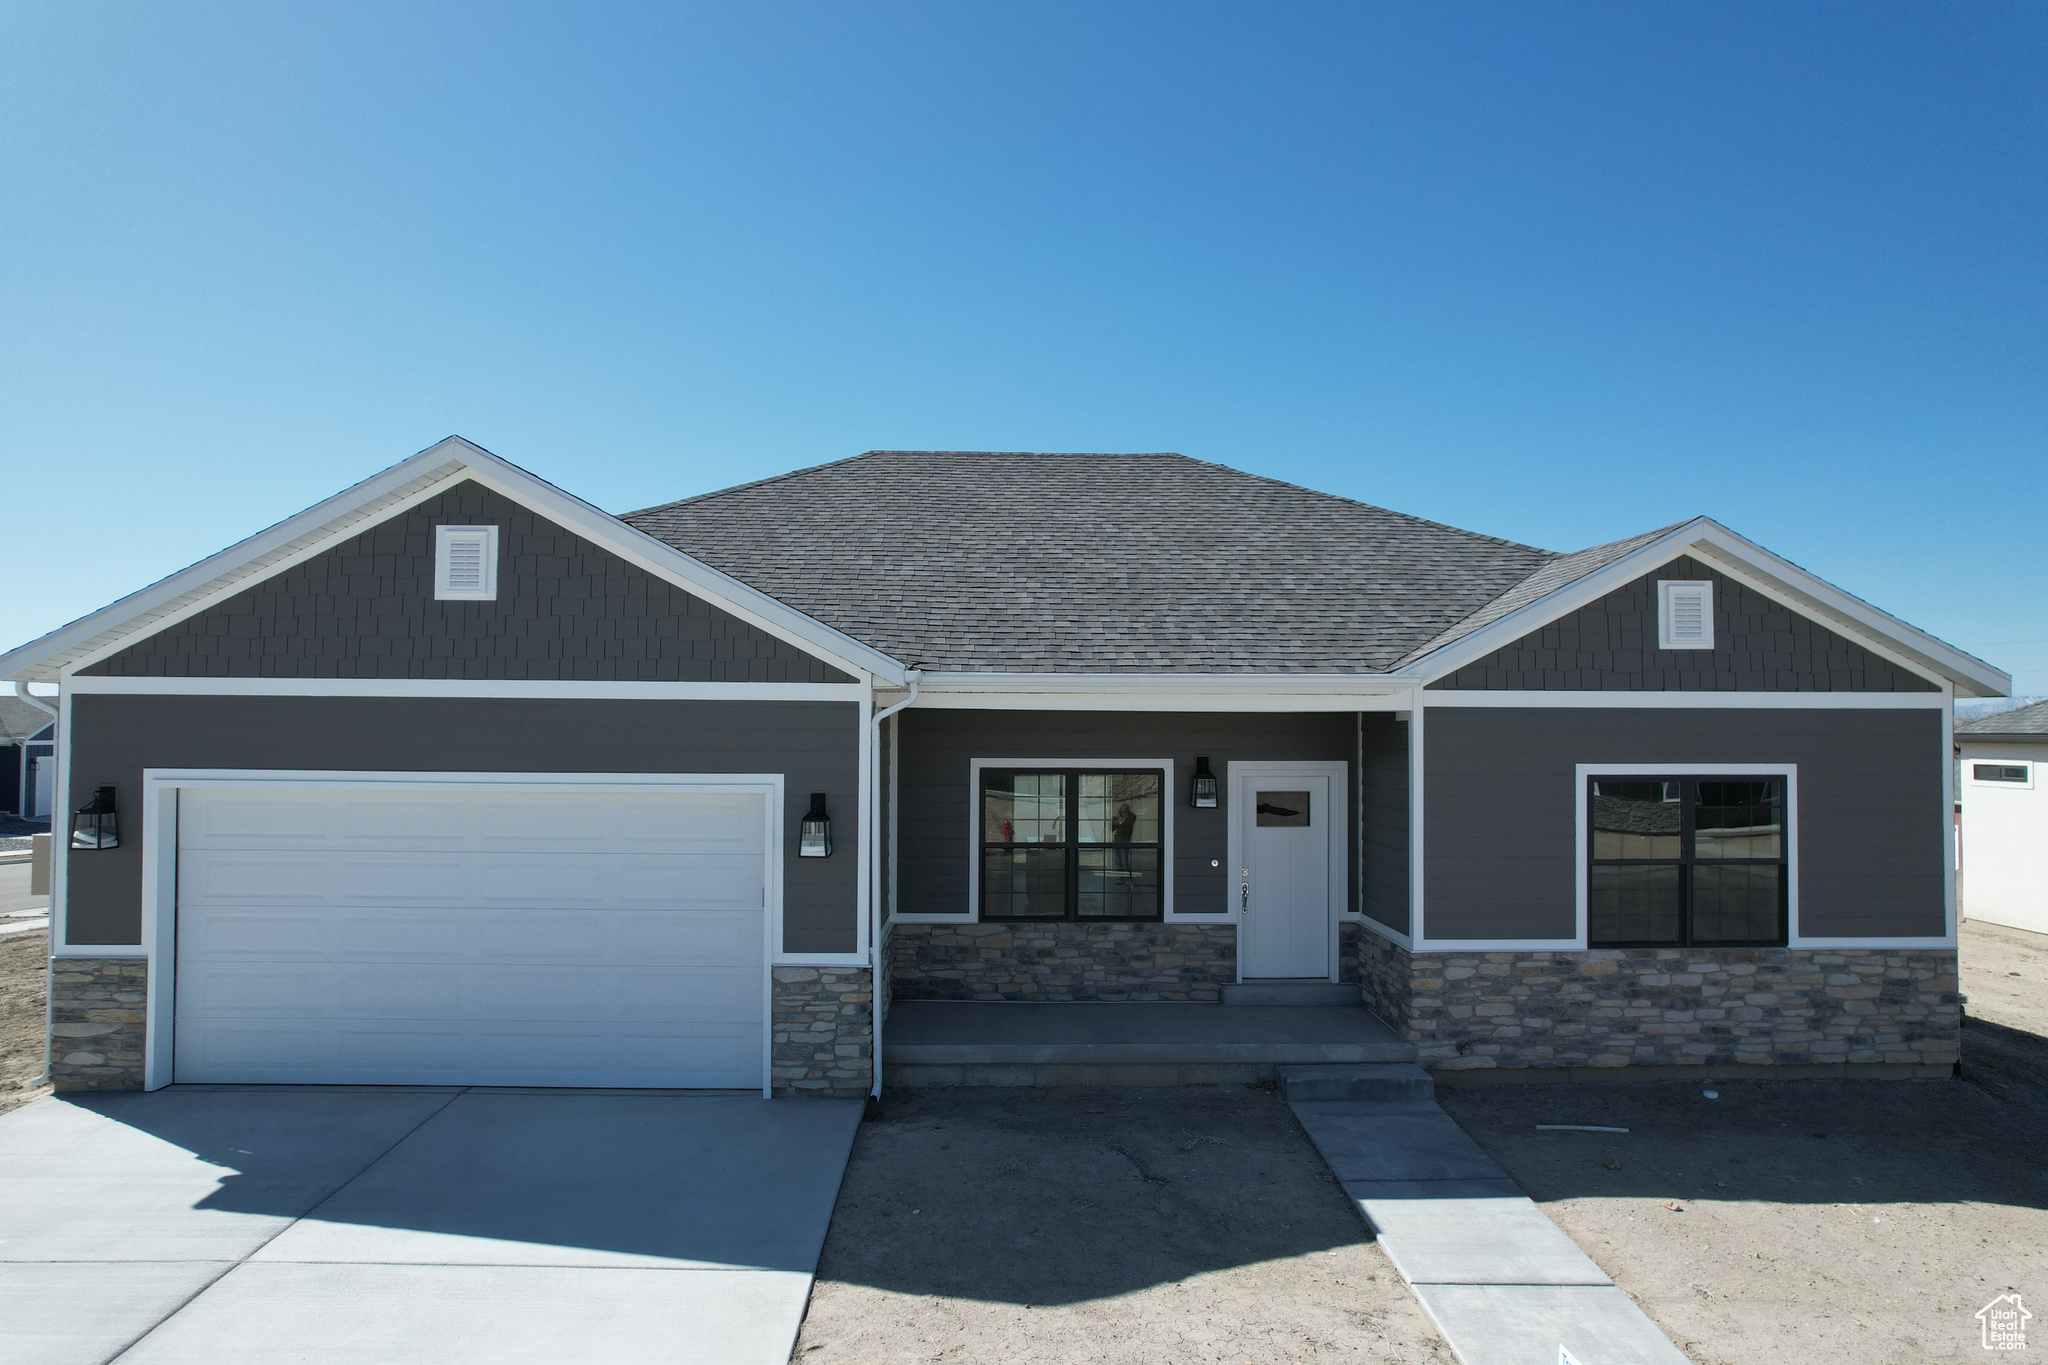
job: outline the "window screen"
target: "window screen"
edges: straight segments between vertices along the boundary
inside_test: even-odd
[[[2004,782],[2024,784],[2029,781],[2029,767],[2024,764],[1979,764],[1973,764],[1973,780],[1981,782]]]

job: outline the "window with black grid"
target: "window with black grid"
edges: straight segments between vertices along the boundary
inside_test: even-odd
[[[1594,777],[1589,782],[1588,942],[1590,947],[1704,946],[1781,946],[1787,942],[1788,877],[1785,778],[1777,777],[1674,776]]]
[[[1163,918],[1163,770],[1086,770],[1038,771],[990,769],[982,772],[980,910],[983,919],[1159,920]]]

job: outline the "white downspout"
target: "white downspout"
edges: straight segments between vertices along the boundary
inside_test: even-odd
[[[872,1006],[871,1047],[873,1060],[871,1096],[878,1097],[882,1086],[882,1040],[884,1001],[882,989],[885,922],[883,916],[885,883],[882,871],[884,846],[882,840],[883,803],[880,799],[882,776],[881,727],[883,722],[916,701],[919,694],[922,670],[907,670],[909,696],[872,716],[872,731],[868,739],[873,760],[870,766],[875,790],[874,817],[869,822],[871,889],[871,990]]]
[[[54,723],[60,718],[57,707],[49,702],[30,693],[26,681],[15,681],[14,686],[16,697],[49,715]],[[25,738],[20,746],[18,803],[24,814],[30,808],[30,794],[28,790],[29,770],[26,751],[28,746]],[[53,782],[53,808],[50,813],[52,833],[56,831],[59,822],[55,808],[55,786]],[[57,734],[52,732],[52,754],[55,758]],[[52,852],[53,863],[56,855]],[[56,846],[53,839],[53,851]]]

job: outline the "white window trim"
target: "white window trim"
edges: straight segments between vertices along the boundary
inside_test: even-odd
[[[2033,790],[2036,780],[2035,761],[2031,759],[1974,757],[1965,755],[1961,760],[1965,773],[1965,779],[1969,786],[1989,789],[2012,790]],[[2020,766],[2027,770],[2024,781],[2014,781],[1978,778],[1975,774],[1975,768],[1978,764],[2002,767]]]
[[[968,883],[966,906],[956,913],[908,913],[891,916],[904,923],[979,923],[981,846],[981,818],[980,803],[982,772],[987,769],[1059,770],[1162,769],[1162,898],[1165,921],[1223,923],[1225,916],[1197,914],[1181,915],[1175,909],[1174,863],[1175,765],[1171,758],[1030,757],[971,759],[967,799]],[[1047,920],[1042,923],[1077,923],[1071,920]]]
[[[762,1094],[769,1098],[773,1085],[773,969],[780,961],[783,911],[784,785],[783,774],[703,775],[681,774],[516,773],[205,769],[144,769],[141,832],[143,853],[141,944],[110,950],[77,946],[52,949],[55,957],[139,957],[148,960],[144,1089],[157,1090],[173,1082],[175,1014],[174,982],[168,975],[176,953],[177,802],[181,789],[279,786],[332,789],[406,790],[429,786],[441,790],[591,792],[742,793],[764,795],[764,925]]]
[[[1590,843],[1589,778],[1612,776],[1670,777],[1675,776],[1778,776],[1785,781],[1785,824],[1788,948],[1868,946],[1863,940],[1808,937],[1800,935],[1799,817],[1797,764],[1724,764],[1675,762],[1671,763],[1578,764],[1575,770],[1575,900],[1576,930],[1574,943],[1555,946],[1580,951],[1588,951],[1589,917],[1588,907]],[[1720,949],[1703,947],[1687,951],[1714,952]]]
[[[498,591],[499,529],[496,525],[440,525],[435,528],[434,593],[436,600],[496,600]],[[457,589],[450,586],[452,544],[457,539],[480,535],[483,539],[481,587],[476,589]]]
[[[1658,602],[1658,646],[1659,650],[1712,651],[1715,647],[1714,585],[1711,580],[1689,579],[1685,580],[1659,580],[1657,584]],[[1671,630],[1673,598],[1680,589],[1699,592],[1702,596],[1704,640],[1676,641]]]
[[[1253,809],[1245,794],[1249,784],[1260,779],[1279,779],[1297,775],[1324,777],[1328,782],[1332,837],[1328,841],[1330,886],[1328,916],[1329,982],[1339,982],[1342,972],[1340,923],[1365,918],[1348,908],[1348,831],[1350,827],[1347,762],[1325,760],[1254,760],[1226,762],[1226,779],[1230,805],[1227,832],[1229,868],[1246,868],[1241,815]],[[1239,874],[1233,873],[1226,879],[1225,915],[1188,915],[1184,919],[1240,925],[1241,913],[1227,889],[1237,883]],[[1238,981],[1243,981],[1243,951],[1235,953]]]

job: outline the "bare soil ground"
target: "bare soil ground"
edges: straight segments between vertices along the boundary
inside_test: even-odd
[[[0,1113],[49,1093],[48,1086],[34,1083],[45,1067],[48,930],[0,935]]]
[[[1975,1312],[1998,1294],[2016,1289],[2028,1303],[2048,1302],[2048,973],[2048,937],[1969,923],[1963,933],[1964,989],[1970,1000],[1962,1078],[1953,1081],[1781,1082],[1539,1085],[1439,1090],[1444,1106],[1693,1359],[1707,1365],[1797,1362],[1801,1365],[1907,1365],[1982,1356]],[[1537,1122],[1628,1126],[1628,1135],[1535,1132]]]
[[[804,1365],[878,1365],[882,1362],[987,1362],[991,1365],[1176,1365],[1183,1361],[1275,1365],[1348,1361],[1450,1365],[1452,1357],[1283,1103],[1272,1092],[1221,1086],[1145,1091],[1110,1089],[972,1089],[891,1091],[856,1141],[795,1358]]]

